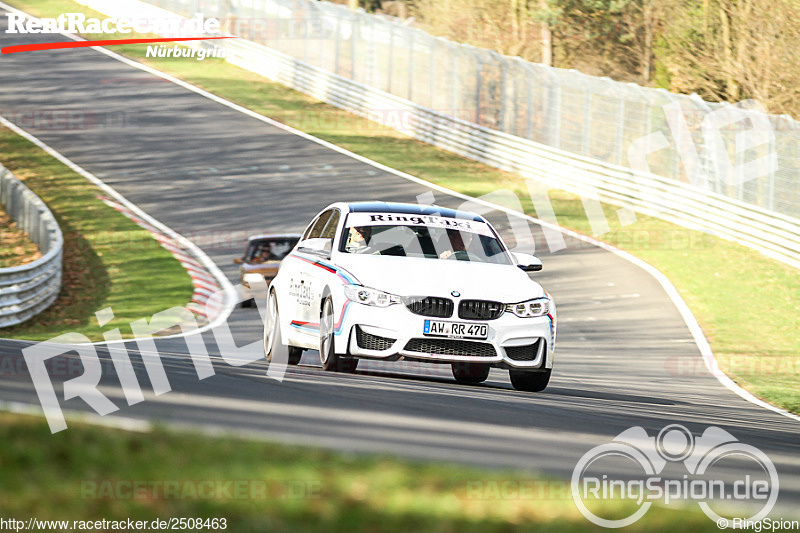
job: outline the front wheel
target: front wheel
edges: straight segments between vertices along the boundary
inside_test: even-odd
[[[264,344],[267,362],[280,362],[278,355],[280,349],[288,348],[288,355],[287,362],[290,366],[299,364],[302,354],[302,349],[292,346],[284,346],[282,342],[281,333],[279,325],[279,315],[277,303],[277,298],[273,290],[269,296],[266,321],[264,331]]]
[[[452,363],[451,367],[453,375],[457,382],[462,383],[472,383],[472,384],[484,382],[488,377],[490,370],[490,366],[485,364],[477,363]]]
[[[539,392],[544,390],[547,386],[549,382],[551,374],[551,369],[533,372],[521,370],[516,370],[510,369],[509,374],[512,385],[516,390],[530,392]]]
[[[334,330],[334,316],[332,299],[328,296],[325,300],[322,307],[320,319],[320,334],[319,349],[322,368],[326,371],[333,371],[349,373],[353,373],[357,367],[358,359],[352,358],[347,358],[335,353]]]

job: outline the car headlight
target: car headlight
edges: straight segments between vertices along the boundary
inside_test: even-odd
[[[550,312],[550,299],[545,297],[512,304],[507,304],[505,310],[518,316],[524,318],[544,316]]]
[[[344,289],[345,294],[349,300],[366,305],[381,307],[387,307],[394,304],[403,302],[401,297],[374,289],[357,285],[346,285]]]
[[[264,281],[264,277],[262,274],[252,273],[246,273],[243,277],[243,281],[246,283],[258,283]]]

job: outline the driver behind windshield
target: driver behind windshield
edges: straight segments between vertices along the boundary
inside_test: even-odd
[[[465,254],[477,254],[477,250],[475,246],[473,246],[474,238],[474,234],[470,232],[449,229],[446,230],[449,241],[452,247],[443,251],[439,255],[440,259],[447,259],[455,254],[457,259],[463,258]]]
[[[347,251],[351,253],[359,253],[366,250],[368,247],[368,243],[371,237],[372,228],[368,226],[354,227],[349,228],[348,242],[347,240],[346,247]]]

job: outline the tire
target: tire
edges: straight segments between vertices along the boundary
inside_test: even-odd
[[[512,370],[509,370],[511,384],[516,390],[530,392],[541,392],[546,388],[549,382],[551,374],[551,368],[544,371],[533,372],[521,370]]]
[[[323,303],[320,315],[320,333],[319,350],[322,367],[325,371],[331,371],[349,373],[353,373],[356,369],[359,360],[355,358],[347,358],[335,353],[333,309],[332,299],[328,295]]]
[[[283,346],[279,324],[279,314],[277,304],[277,298],[273,290],[269,296],[267,310],[267,318],[265,322],[264,340],[264,344],[267,362],[271,363],[278,347]],[[300,361],[303,350],[293,346],[287,346],[288,354],[287,363],[290,365],[297,365]]]
[[[486,364],[476,363],[452,363],[451,367],[453,375],[457,382],[475,384],[483,382],[487,379],[490,371],[490,366]]]

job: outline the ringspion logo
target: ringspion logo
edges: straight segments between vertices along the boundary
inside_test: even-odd
[[[751,516],[732,518],[736,520],[762,521],[776,504],[779,488],[778,474],[769,457],[757,448],[739,441],[727,431],[715,426],[709,427],[697,438],[683,425],[671,424],[661,429],[656,437],[649,436],[644,428],[637,426],[624,431],[615,437],[611,443],[600,445],[588,451],[577,463],[571,481],[572,497],[579,510],[589,520],[600,527],[615,528],[627,526],[639,520],[654,502],[696,502],[706,515],[719,524],[727,524],[730,519],[719,515],[711,506],[739,504],[749,502],[746,513],[754,512]],[[603,500],[627,500],[636,504],[637,508],[629,517],[614,519],[601,516],[603,508],[592,510],[593,503]],[[752,468],[739,475],[738,479],[716,479],[713,474],[715,465],[729,459],[748,462]],[[609,467],[616,461],[632,462],[639,475],[613,476]],[[670,463],[682,464],[686,473],[679,476],[668,477],[664,471]]]
[[[53,18],[36,18],[21,12],[6,14],[8,27],[4,32],[8,34],[65,34],[69,33],[94,34],[127,34],[134,32],[141,34],[153,33],[163,37],[142,39],[82,40],[60,42],[25,44],[2,47],[0,53],[7,54],[35,51],[128,44],[135,44],[236,38],[232,36],[219,36],[221,22],[215,18],[205,18],[202,13],[196,13],[193,18],[186,19],[178,17],[160,18],[87,18],[83,13],[65,13]]]

